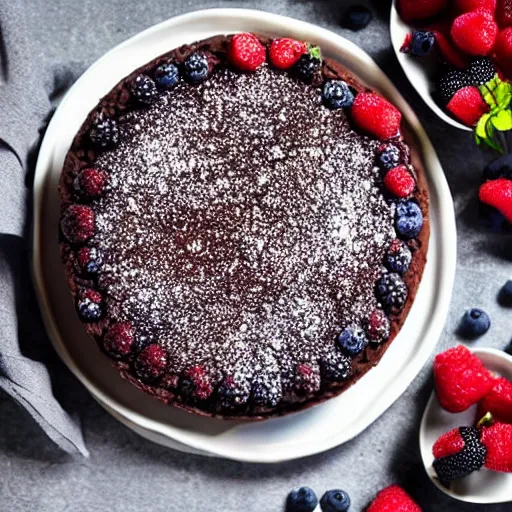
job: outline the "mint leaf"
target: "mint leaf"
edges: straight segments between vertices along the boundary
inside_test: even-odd
[[[503,109],[497,112],[496,114],[492,115],[490,119],[493,127],[499,131],[504,132],[512,129],[512,111]]]
[[[308,44],[308,52],[310,56],[317,59],[321,61],[322,60],[322,56],[320,47],[318,46],[314,46],[310,44]]]
[[[498,84],[494,91],[494,96],[497,104],[500,109],[504,109],[508,108],[512,100],[512,84],[508,82],[502,82]]]

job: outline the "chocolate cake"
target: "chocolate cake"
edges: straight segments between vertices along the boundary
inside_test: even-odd
[[[190,411],[227,418],[262,419],[298,410],[340,394],[376,364],[402,327],[413,300],[424,268],[429,235],[427,190],[420,156],[397,108],[365,87],[339,63],[321,56],[318,48],[302,42],[249,34],[216,37],[170,51],[127,76],[97,104],[76,135],[65,161],[60,184],[61,209],[60,240],[62,258],[73,301],[85,328],[122,376],[147,394]]]

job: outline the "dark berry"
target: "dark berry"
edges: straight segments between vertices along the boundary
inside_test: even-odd
[[[321,383],[320,373],[319,369],[308,364],[298,364],[295,369],[295,373],[293,381],[293,390],[299,395],[309,395],[315,393],[320,389]]]
[[[140,379],[146,382],[151,382],[162,376],[165,371],[167,364],[167,353],[159,344],[151,344],[144,348],[138,356],[135,362],[134,368],[137,375]]]
[[[77,253],[76,258],[76,269],[80,275],[90,277],[96,275],[100,271],[103,264],[103,257],[101,251],[95,247],[81,247]]]
[[[155,82],[158,88],[163,89],[169,89],[173,87],[179,80],[179,70],[178,66],[172,63],[164,64],[157,67],[155,71],[154,76]]]
[[[131,324],[127,322],[118,322],[110,325],[103,339],[103,347],[108,354],[117,359],[121,359],[130,355],[134,346],[134,336]]]
[[[101,195],[107,182],[107,174],[100,170],[93,168],[86,168],[79,172],[73,183],[73,187],[76,194],[79,198],[86,199],[95,199]]]
[[[77,310],[81,319],[86,322],[95,322],[101,319],[103,315],[102,298],[100,293],[88,288],[80,290],[77,295]]]
[[[158,94],[158,92],[154,81],[148,76],[143,74],[139,74],[135,79],[131,86],[131,92],[136,101],[144,105],[148,105],[154,102]]]
[[[506,346],[505,350],[504,350],[507,354],[512,355],[512,342],[511,340],[507,346]]]
[[[452,67],[445,67],[436,79],[436,88],[441,98],[445,103],[449,103],[452,98],[459,90],[472,85],[469,74],[465,71]]]
[[[180,392],[185,399],[192,400],[196,399],[199,400],[206,400],[213,394],[214,388],[211,378],[203,366],[197,365],[189,368],[183,372],[183,375],[179,385]]]
[[[320,370],[322,378],[331,382],[343,382],[350,376],[352,368],[352,363],[349,357],[340,353],[329,353],[329,354],[321,358],[319,362],[320,364]]]
[[[298,78],[307,83],[311,83],[315,74],[318,72],[321,66],[321,60],[314,56],[308,53],[301,56],[295,66],[295,72]]]
[[[484,168],[483,175],[483,180],[494,180],[500,178],[505,178],[512,179],[512,153],[509,153],[492,161]]]
[[[350,108],[354,101],[354,96],[347,83],[340,80],[329,80],[324,83],[322,95],[324,104],[328,107],[333,109],[346,108]]]
[[[318,504],[318,500],[316,494],[311,488],[307,487],[303,487],[291,491],[288,496],[286,504],[286,512],[313,512],[316,508]]]
[[[416,238],[420,233],[423,226],[423,215],[418,203],[408,200],[399,202],[396,207],[396,214],[395,223],[396,229],[401,238],[409,239]]]
[[[500,291],[500,303],[503,305],[507,306],[511,306],[512,304],[512,280],[508,280],[503,286]]]
[[[386,310],[393,313],[396,313],[402,310],[405,304],[408,294],[407,287],[401,277],[397,273],[384,274],[377,282],[376,287],[377,296]]]
[[[410,55],[418,57],[424,57],[431,53],[434,47],[435,43],[435,36],[433,32],[427,31],[415,31],[412,36],[410,43],[409,50]]]
[[[372,343],[381,343],[385,341],[389,338],[390,332],[390,323],[389,319],[385,313],[381,310],[374,310],[371,314],[367,321],[366,329],[368,338]]]
[[[349,495],[345,491],[336,489],[328,491],[323,495],[320,501],[322,512],[347,512],[349,509],[351,503]]]
[[[364,350],[368,343],[368,340],[363,329],[357,326],[353,327],[347,327],[339,334],[336,341],[340,349],[348,355],[351,356],[355,356]]]
[[[362,5],[354,5],[346,9],[342,16],[341,22],[341,26],[345,28],[349,29],[353,31],[357,31],[362,29],[366,27],[371,21],[373,17],[372,12],[366,7]]]
[[[248,403],[250,396],[250,388],[249,383],[236,380],[231,377],[226,377],[218,388],[218,403],[221,408],[224,409],[232,410],[240,408],[244,406]]]
[[[389,170],[394,168],[403,163],[402,152],[400,148],[396,145],[391,143],[380,145],[377,154],[377,162],[379,166],[382,170]]]
[[[184,61],[183,65],[185,77],[188,81],[194,84],[200,83],[206,79],[209,73],[209,65],[207,57],[203,54],[199,53],[193,53]]]
[[[277,377],[265,379],[263,378],[256,378],[256,379],[252,386],[252,392],[251,390],[253,404],[257,407],[275,408],[280,402],[282,398],[282,392],[281,385]]]
[[[85,242],[94,235],[95,227],[95,216],[93,210],[87,206],[75,204],[71,204],[64,212],[61,219],[61,226],[62,232],[65,237],[70,243],[77,244],[83,243]]]
[[[469,71],[470,79],[473,85],[483,85],[492,80],[496,75],[496,69],[492,61],[489,57],[482,56],[480,57],[476,57],[472,59],[469,67]]]
[[[491,323],[490,319],[486,312],[476,307],[465,312],[462,318],[459,328],[459,333],[463,336],[469,338],[475,338],[484,334],[489,330]]]
[[[385,263],[388,269],[393,272],[396,272],[403,275],[407,272],[412,261],[412,254],[406,243],[400,240],[396,239],[392,241],[385,258]]]
[[[94,146],[100,149],[108,149],[118,146],[120,139],[120,131],[116,120],[108,117],[100,116],[98,118],[89,131],[89,137]]]

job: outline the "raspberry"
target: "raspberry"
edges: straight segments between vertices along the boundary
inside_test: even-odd
[[[103,264],[103,257],[101,251],[95,247],[81,247],[76,255],[75,266],[78,273],[84,276],[91,277],[98,274]]]
[[[208,77],[209,71],[209,64],[207,56],[201,53],[193,53],[184,61],[183,65],[185,77],[189,82],[193,84],[197,84],[203,81]]]
[[[134,336],[131,324],[127,322],[118,322],[110,325],[103,339],[103,346],[106,352],[115,359],[121,359],[129,356],[134,346]]]
[[[87,206],[74,204],[67,207],[61,218],[61,227],[63,235],[70,243],[77,244],[83,243],[85,242],[94,235],[95,227],[95,216],[93,210]]]
[[[366,512],[422,512],[421,509],[403,489],[397,485],[393,485],[380,491],[374,500],[366,510]]]
[[[385,313],[381,310],[374,310],[367,321],[366,330],[368,338],[372,343],[381,343],[385,341],[389,338],[390,332],[390,323],[389,319]]]
[[[494,49],[495,55],[499,66],[509,79],[512,79],[512,27],[510,27],[501,31],[498,36],[496,42]],[[511,1],[511,21],[512,19],[512,0]]]
[[[144,105],[148,105],[154,102],[154,101],[158,95],[158,93],[155,82],[148,76],[143,74],[139,74],[135,79],[131,87],[131,92],[136,101]]]
[[[498,0],[497,5],[496,15],[496,19],[500,27],[504,28],[512,26],[512,0]]]
[[[397,7],[401,17],[407,22],[422,20],[435,16],[443,10],[448,5],[448,0],[398,0]]]
[[[452,413],[462,412],[478,402],[489,392],[493,385],[492,377],[480,360],[461,344],[436,356],[434,363],[434,377],[437,396],[442,407]]]
[[[489,411],[497,421],[512,424],[512,383],[502,376],[494,381],[494,385],[487,395],[483,399],[479,405],[479,418],[483,417]]]
[[[277,376],[273,376],[269,378],[265,378],[262,376],[258,376],[253,383],[251,392],[253,404],[257,407],[262,407],[275,408],[280,402],[282,398],[282,388],[279,380]]]
[[[385,263],[387,267],[391,272],[395,272],[403,275],[407,272],[412,261],[412,254],[407,244],[398,239],[392,241],[385,258]]]
[[[400,276],[396,273],[384,274],[377,282],[376,287],[376,292],[378,297],[386,311],[393,313],[398,313],[403,309],[408,295],[407,287]]]
[[[399,133],[402,116],[398,109],[381,96],[377,94],[369,92],[358,93],[355,99],[351,110],[353,119],[357,126],[361,129],[381,139],[388,139],[394,137]]]
[[[266,49],[255,35],[250,33],[243,33],[234,35],[230,43],[228,54],[231,63],[237,68],[244,71],[254,71],[264,63],[266,59]]]
[[[350,358],[344,354],[332,352],[321,358],[319,363],[321,376],[325,380],[333,382],[343,382],[350,376],[352,369],[352,363]]]
[[[495,471],[506,472],[512,472],[512,425],[503,423],[495,423],[493,426],[482,428],[481,439],[482,444],[486,447],[487,451],[484,467]]]
[[[321,381],[319,368],[314,368],[308,364],[298,364],[295,369],[295,375],[293,381],[294,391],[300,396],[310,395],[316,392],[320,389]]]
[[[384,179],[384,185],[391,194],[399,198],[404,198],[412,194],[416,187],[416,183],[414,178],[409,170],[404,164],[388,171]]]
[[[221,408],[230,410],[242,408],[247,404],[250,398],[250,388],[248,382],[236,380],[232,377],[226,377],[218,388],[218,403]]]
[[[98,169],[92,168],[86,168],[79,172],[73,183],[73,187],[78,197],[86,199],[95,199],[101,195],[107,182],[107,177],[106,173]]]
[[[120,138],[120,131],[116,120],[103,115],[99,115],[90,129],[89,134],[89,138],[93,144],[95,146],[100,149],[110,149],[115,147],[119,144]]]
[[[478,9],[488,11],[492,14],[496,9],[496,0],[455,0],[455,6],[458,12],[465,13],[478,10]]]
[[[287,69],[292,67],[300,58],[303,54],[307,53],[307,45],[303,42],[288,38],[279,38],[273,40],[269,49],[269,56],[271,64],[278,69]]]
[[[489,111],[489,106],[484,101],[480,92],[477,87],[471,86],[460,90],[455,94],[447,105],[447,110],[451,112],[458,119],[468,126],[472,126],[476,125],[482,116]]]
[[[502,213],[509,222],[512,222],[512,180],[504,178],[500,178],[496,180],[488,181],[480,187],[479,198],[481,202],[498,210]]]
[[[189,368],[184,372],[179,386],[180,392],[185,399],[191,399],[206,400],[213,394],[214,388],[210,377],[204,367],[197,365]]]
[[[487,55],[493,47],[498,33],[498,27],[491,13],[484,11],[475,11],[460,15],[454,20],[451,31],[451,36],[455,44],[462,50],[470,55]]]
[[[152,382],[162,376],[166,369],[168,357],[166,352],[159,344],[151,344],[144,348],[135,361],[134,368],[137,375],[140,379],[146,382]]]

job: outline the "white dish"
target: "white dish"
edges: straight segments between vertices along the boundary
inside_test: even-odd
[[[428,475],[434,484],[442,491],[453,498],[466,502],[477,503],[500,503],[512,501],[512,474],[496,472],[485,469],[475,472],[463,479],[452,482],[449,489],[443,486],[438,479],[432,465],[434,460],[432,449],[435,442],[442,434],[460,426],[469,426],[474,425],[476,413],[476,405],[459,414],[453,414],[446,411],[441,407],[434,390],[423,415],[420,430],[420,446],[422,459]],[[471,351],[479,357],[488,369],[512,380],[512,357],[504,352],[496,349],[488,348],[476,348]]]
[[[352,43],[329,31],[304,22],[258,11],[231,9],[216,9],[187,14],[152,27],[110,51],[87,71],[67,93],[49,125],[40,151],[35,178],[34,240],[34,276],[43,315],[51,340],[62,359],[93,395],[117,415],[164,444],[180,443],[201,451],[233,459],[260,462],[278,462],[318,453],[350,440],[373,422],[402,394],[425,363],[436,344],[447,314],[455,272],[456,256],[456,237],[453,204],[444,174],[434,150],[416,116],[388,79],[369,56]],[[133,69],[172,48],[216,34],[249,31],[286,35],[318,43],[325,53],[341,61],[372,87],[379,90],[399,107],[422,145],[431,201],[431,237],[425,273],[407,322],[377,367],[341,396],[305,412],[263,422],[251,423],[227,422],[194,416],[152,400],[121,378],[86,335],[75,313],[61,268],[57,239],[59,208],[57,185],[64,158],[73,137],[86,116],[102,96]]]
[[[468,131],[472,131],[472,129],[449,116],[434,100],[431,93],[432,89],[432,77],[435,71],[426,67],[425,60],[413,58],[399,51],[407,35],[413,28],[406,24],[400,17],[396,8],[396,0],[394,0],[391,7],[390,28],[391,43],[397,58],[405,74],[422,99],[437,116],[447,123],[457,128]]]

